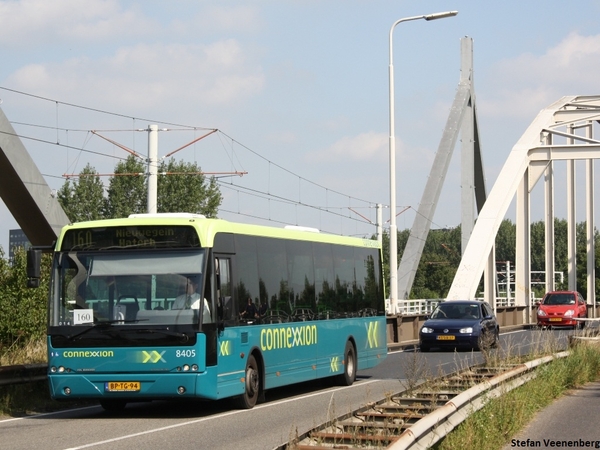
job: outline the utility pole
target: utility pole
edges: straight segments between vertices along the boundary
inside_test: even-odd
[[[157,186],[158,164],[157,158],[158,150],[158,125],[149,125],[148,130],[148,179],[147,208],[147,213],[152,214],[157,214]]]

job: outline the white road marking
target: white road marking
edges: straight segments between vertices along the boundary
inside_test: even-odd
[[[101,441],[91,443],[80,446],[69,448],[65,450],[78,450],[111,443],[123,440],[145,435],[172,429],[184,426],[191,425],[232,415],[247,412],[247,410],[234,410],[226,413],[185,422],[132,434]],[[337,388],[332,391],[318,392],[298,397],[291,398],[257,406],[253,409],[262,409],[283,404],[301,399],[308,398],[320,395],[325,395],[330,393],[352,388],[352,387],[359,386],[381,381],[382,380],[369,380],[371,381],[357,382],[352,386],[349,386]]]

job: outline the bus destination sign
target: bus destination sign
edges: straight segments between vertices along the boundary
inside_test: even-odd
[[[61,251],[82,250],[91,250],[127,248],[180,248],[201,247],[196,229],[190,226],[154,225],[145,226],[125,226],[73,229],[66,231],[61,246]]]

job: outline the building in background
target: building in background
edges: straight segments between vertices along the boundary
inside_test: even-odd
[[[9,230],[9,260],[12,261],[14,256],[14,254],[18,247],[22,247],[26,249],[30,247],[30,243],[27,237],[24,232],[20,229]]]

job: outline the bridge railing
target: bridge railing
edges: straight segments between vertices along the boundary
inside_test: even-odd
[[[398,314],[409,315],[430,314],[440,302],[445,300],[441,299],[420,299],[398,300]],[[496,300],[496,306],[507,307],[515,306],[515,298],[498,297]],[[478,298],[478,300],[483,300],[483,298]]]

